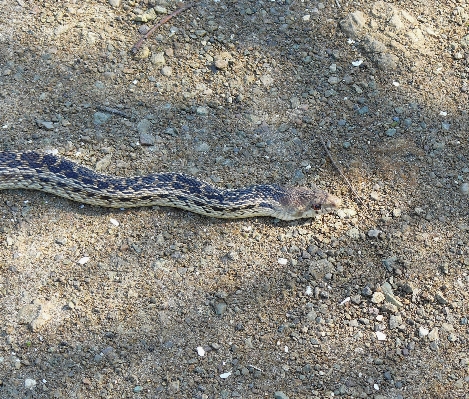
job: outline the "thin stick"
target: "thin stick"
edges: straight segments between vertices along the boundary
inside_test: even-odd
[[[158,28],[183,11],[187,10],[187,9],[192,7],[196,5],[192,3],[191,4],[185,5],[176,10],[163,18],[150,29],[146,34],[142,36],[140,40],[132,47],[131,52],[135,55],[145,40],[151,36],[155,31]]]
[[[97,109],[101,111],[117,115],[121,116],[128,119],[132,119],[131,118],[128,114],[123,111],[113,108],[105,106],[97,105],[96,108]]]
[[[356,197],[361,205],[365,205],[364,204],[360,196],[353,187],[351,183],[347,177],[344,174],[341,169],[338,165],[334,160],[330,152],[327,147],[325,142],[322,136],[318,134],[318,136],[324,148],[326,153],[332,164],[336,169],[347,184],[352,192]]]

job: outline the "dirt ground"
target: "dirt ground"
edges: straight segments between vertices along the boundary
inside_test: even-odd
[[[469,232],[468,45],[469,8],[465,0],[376,2],[339,0],[307,1],[220,0],[199,2],[158,29],[134,55],[130,49],[155,22],[179,7],[170,1],[45,1],[5,0],[0,5],[0,151],[48,150],[108,174],[128,176],[167,171],[185,172],[225,188],[267,183],[321,187],[343,199],[340,211],[313,219],[287,222],[271,219],[219,220],[165,207],[112,210],[88,206],[30,190],[0,190],[0,398],[334,398],[465,398],[469,389]],[[321,145],[320,136],[360,197],[353,194]]]

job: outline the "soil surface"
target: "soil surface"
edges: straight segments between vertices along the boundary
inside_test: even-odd
[[[465,1],[277,1],[202,1],[161,26],[133,55],[131,48],[156,22],[179,7],[172,2],[124,1],[42,1],[6,0],[0,4],[0,151],[50,151],[110,175],[130,176],[167,171],[186,172],[223,188],[265,183],[320,187],[342,198],[344,206],[337,212],[311,219],[289,222],[272,219],[219,220],[165,207],[113,210],[83,205],[36,191],[0,190],[0,398],[333,398],[465,398],[469,389],[469,242],[468,35],[469,9]],[[339,166],[360,197],[355,196],[333,163]],[[329,157],[319,139],[326,141]]]

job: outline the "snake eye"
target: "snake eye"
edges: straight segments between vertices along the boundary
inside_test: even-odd
[[[319,204],[314,204],[313,207],[313,209],[317,211],[321,209],[321,205]]]

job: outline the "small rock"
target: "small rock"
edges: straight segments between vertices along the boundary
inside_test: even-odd
[[[139,137],[140,144],[143,146],[153,146],[155,143],[155,137],[150,134],[146,133],[141,133]]]
[[[429,330],[421,326],[420,328],[419,326],[419,332],[418,330],[419,336],[420,338],[424,338],[425,337],[429,334]]]
[[[24,384],[25,388],[28,389],[33,389],[36,385],[37,384],[36,380],[32,379],[25,379]]]
[[[165,65],[166,61],[163,52],[159,52],[157,53],[153,53],[150,59],[150,62],[155,65],[157,66],[161,66]]]
[[[152,124],[150,120],[146,119],[142,119],[137,125],[137,130],[139,134],[147,134],[150,130],[152,126]]]
[[[375,292],[372,297],[371,301],[376,304],[382,303],[385,299],[385,295],[381,292]]]
[[[157,16],[155,10],[152,8],[139,15],[135,16],[134,20],[138,22],[148,22],[153,20],[157,18]]]
[[[172,75],[172,68],[169,66],[164,66],[161,70],[161,74],[168,77]]]
[[[227,308],[227,304],[223,301],[217,301],[214,306],[214,308],[216,315],[221,316],[224,314]]]
[[[400,325],[402,324],[402,317],[399,315],[391,315],[389,319],[389,329],[391,329],[391,330],[396,328]]]
[[[103,124],[108,121],[111,117],[111,115],[107,113],[99,112],[95,112],[93,116],[93,122],[95,125],[99,125]]]
[[[469,195],[469,183],[464,183],[462,184],[461,184],[460,188],[460,192],[464,195]]]
[[[289,399],[289,397],[282,391],[276,391],[274,394],[274,399]]]
[[[122,2],[122,0],[108,0],[109,4],[113,7],[117,8],[121,6]]]
[[[49,121],[40,120],[36,120],[36,122],[37,126],[46,130],[52,130],[54,129],[54,125],[53,122]]]
[[[198,106],[196,110],[197,115],[206,116],[208,115],[209,111],[207,107],[203,106]]]
[[[167,8],[158,5],[153,8],[153,11],[154,9],[155,13],[160,14],[167,14],[168,12]]]
[[[370,230],[369,230],[367,234],[368,234],[369,237],[374,238],[378,238],[379,236],[382,232],[381,230],[376,229],[372,229]]]
[[[439,338],[439,332],[437,327],[436,327],[432,329],[428,335],[428,340],[432,342],[438,340]]]

